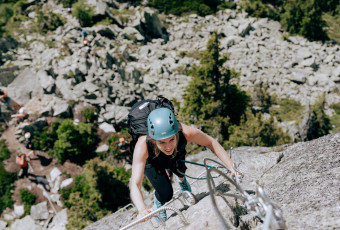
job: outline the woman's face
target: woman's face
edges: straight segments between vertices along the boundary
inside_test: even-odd
[[[162,140],[156,140],[156,144],[160,151],[167,155],[172,155],[176,146],[176,135],[173,136]]]

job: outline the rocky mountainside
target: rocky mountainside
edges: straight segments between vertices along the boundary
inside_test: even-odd
[[[47,1],[43,6],[44,10],[61,14],[68,22],[54,32],[43,35],[35,33],[17,34],[19,46],[3,37],[0,42],[2,53],[2,62],[1,71],[10,76],[11,70],[15,78],[7,87],[10,96],[28,109],[29,113],[39,116],[71,116],[71,106],[76,102],[94,105],[99,109],[99,122],[118,125],[126,121],[128,110],[133,103],[143,98],[153,98],[160,94],[180,101],[190,77],[186,75],[187,69],[198,63],[198,52],[204,49],[212,31],[218,31],[221,37],[220,41],[221,55],[228,54],[230,58],[226,65],[239,71],[241,75],[236,81],[242,89],[252,93],[258,85],[268,86],[268,94],[275,94],[280,98],[290,98],[298,101],[307,108],[325,93],[327,115],[332,115],[335,111],[328,106],[340,102],[339,88],[340,78],[340,57],[339,46],[330,43],[310,42],[300,37],[285,36],[279,23],[274,21],[249,17],[245,14],[230,10],[219,11],[216,15],[202,17],[195,15],[179,17],[160,15],[155,10],[141,6],[133,7],[125,3],[97,2],[87,1],[96,8],[95,15],[104,15],[113,19],[116,24],[95,26],[88,28],[81,28],[78,21],[68,13],[66,9],[52,1]],[[297,140],[304,140],[306,135],[305,129],[309,114],[306,119],[302,119],[302,124],[291,122],[280,124],[288,129],[291,136]],[[26,12],[33,21],[27,21],[24,25],[29,32],[36,15],[32,7],[27,7]],[[87,31],[91,49],[83,48],[81,33],[83,29]],[[112,14],[113,4],[118,13]],[[124,23],[119,19],[125,17]]]
[[[223,10],[214,15],[203,17],[192,15],[178,17],[159,14],[156,10],[141,6],[137,7],[130,6],[123,1],[86,1],[95,7],[95,15],[111,17],[115,24],[82,28],[77,20],[69,14],[67,10],[52,0],[44,1],[43,9],[61,14],[67,21],[65,25],[46,35],[30,32],[36,16],[33,4],[24,10],[32,20],[24,23],[26,33],[17,33],[17,41],[6,38],[0,38],[0,81],[7,89],[9,96],[26,108],[33,123],[20,126],[16,132],[20,138],[25,130],[42,128],[44,121],[34,119],[43,116],[59,116],[75,118],[79,111],[79,106],[93,105],[98,109],[100,128],[113,132],[114,128],[126,122],[128,112],[133,103],[141,99],[152,98],[160,94],[180,101],[190,77],[186,75],[188,68],[198,63],[198,52],[204,50],[211,33],[216,30],[220,33],[220,47],[222,55],[229,55],[229,60],[225,65],[240,72],[240,79],[233,79],[242,89],[252,93],[258,85],[267,85],[269,94],[276,94],[280,98],[292,98],[307,107],[315,102],[321,95],[325,94],[327,115],[331,115],[335,112],[329,106],[340,102],[340,46],[329,43],[310,42],[300,37],[285,36],[279,23],[266,19],[257,19],[233,10]],[[271,198],[279,202],[290,229],[301,229],[317,226],[321,229],[340,228],[336,214],[339,210],[339,134],[333,134],[311,142],[295,144],[280,152],[267,148],[238,148],[233,156],[236,162],[241,163],[239,167],[246,175],[242,185],[246,189],[255,191],[254,180],[262,185]],[[188,229],[217,229],[221,228],[211,205],[206,186],[200,182],[193,192],[200,195],[200,200],[196,205],[182,211],[190,224]],[[131,208],[129,214],[125,213],[114,214],[87,228],[91,229],[116,229],[125,225],[136,215]],[[304,140],[307,121],[303,118],[300,124],[294,123],[282,124],[296,140]],[[248,216],[241,217],[240,223],[251,228],[262,224]],[[227,206],[219,201],[225,218],[236,218]],[[90,50],[82,45],[81,30],[87,30]],[[172,216],[166,224],[180,229],[178,216]],[[204,152],[190,158],[199,160],[212,154]],[[191,167],[189,172],[195,175],[203,168]],[[111,12],[113,8],[117,10],[115,15]]]
[[[248,191],[256,191],[256,183],[262,186],[269,197],[277,202],[282,210],[288,229],[340,229],[340,220],[338,216],[340,209],[339,192],[340,184],[340,132],[308,142],[303,142],[292,145],[273,148],[255,147],[242,147],[235,149],[232,153],[233,161],[239,165],[239,169],[245,174],[241,184],[242,188]],[[224,229],[214,209],[209,195],[206,181],[196,181],[189,179],[192,184],[192,189],[198,201],[195,205],[184,208],[182,203],[175,201],[169,205],[181,210],[189,225],[183,225],[179,215],[172,215],[172,211],[167,213],[170,217],[166,222],[167,229]],[[234,208],[232,201],[228,204],[221,197],[215,196],[218,207],[230,229],[262,229],[263,223],[249,212],[238,213],[230,207]],[[87,230],[119,229],[132,222],[136,216],[136,210],[133,208],[126,211],[117,212],[85,228]],[[211,152],[206,151],[199,154],[188,157],[188,160],[202,162],[204,158],[217,159]],[[215,179],[217,188],[224,192],[233,191],[233,187],[220,178]],[[187,174],[191,176],[197,176],[204,171],[204,168],[187,164],[188,168]],[[135,225],[132,229],[152,229],[149,222]],[[239,205],[245,209],[244,204],[240,201]],[[177,183],[173,184],[177,189]]]

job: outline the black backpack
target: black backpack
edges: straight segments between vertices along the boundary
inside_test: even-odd
[[[151,100],[149,99],[140,101],[134,104],[131,109],[128,115],[128,131],[131,136],[132,136],[132,140],[130,143],[130,151],[131,157],[132,157],[134,150],[135,144],[136,144],[139,137],[139,136],[148,134],[147,122],[147,118],[151,111],[155,110],[155,109],[164,107],[169,109],[174,113],[175,113],[173,104],[170,100],[162,96],[158,96],[156,100]]]

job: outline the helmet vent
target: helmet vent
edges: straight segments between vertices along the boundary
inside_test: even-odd
[[[154,130],[154,126],[151,120],[149,118],[150,127],[151,131],[150,129],[152,135],[154,135],[155,131]]]
[[[169,124],[171,125],[172,129],[175,129],[175,125],[173,119],[172,121],[172,117],[170,113],[169,115]]]

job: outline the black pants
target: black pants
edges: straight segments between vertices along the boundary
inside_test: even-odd
[[[22,178],[30,176],[29,175],[28,171],[29,167],[27,164],[26,166],[21,168],[23,171],[21,177]]]
[[[162,205],[171,200],[173,195],[173,190],[171,182],[166,172],[166,168],[157,168],[151,164],[146,164],[144,173],[147,177],[154,188],[155,189],[155,193],[157,200],[161,202]],[[185,167],[184,163],[181,164],[183,164],[178,167],[179,168],[181,172],[185,173],[186,167]],[[177,173],[176,168],[170,168],[171,172],[172,171],[180,177],[183,177],[183,175]]]

